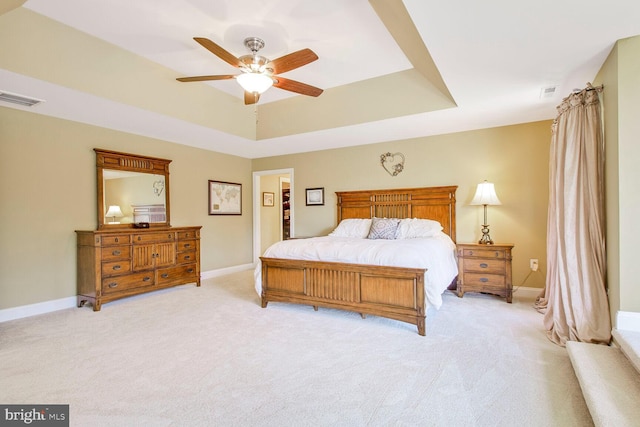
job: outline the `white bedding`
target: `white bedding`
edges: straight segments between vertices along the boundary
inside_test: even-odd
[[[442,294],[458,273],[455,251],[455,245],[447,234],[440,232],[433,237],[393,240],[339,237],[329,236],[288,240],[278,242],[268,248],[263,255],[263,257],[347,263],[378,265],[426,269],[425,280],[425,295],[427,307],[439,308],[442,303]],[[254,273],[256,290],[261,296],[261,265],[259,261]]]

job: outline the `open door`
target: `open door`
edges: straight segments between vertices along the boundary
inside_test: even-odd
[[[288,203],[287,238],[294,238],[294,190],[293,169],[280,169],[276,170],[259,171],[253,172],[253,260],[254,264],[258,262],[259,258],[270,245],[285,238],[285,212],[283,200],[283,190],[288,187]],[[264,204],[265,200],[273,199],[273,203]]]

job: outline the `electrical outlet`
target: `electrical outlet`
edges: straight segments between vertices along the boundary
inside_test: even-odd
[[[538,269],[539,264],[538,263],[538,259],[530,259],[530,269],[533,271],[537,271]]]

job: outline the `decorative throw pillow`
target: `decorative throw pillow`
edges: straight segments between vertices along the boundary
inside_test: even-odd
[[[400,221],[396,235],[396,239],[406,239],[426,237],[432,237],[440,233],[444,229],[438,221],[425,219],[411,218],[405,218]]]
[[[368,218],[364,219],[345,219],[340,222],[336,228],[328,236],[338,237],[361,238],[366,238],[368,235],[372,220]]]
[[[400,220],[396,218],[381,218],[373,217],[370,229],[368,236],[368,239],[395,239],[397,228]]]

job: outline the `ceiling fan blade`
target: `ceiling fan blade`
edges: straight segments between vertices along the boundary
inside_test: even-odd
[[[241,61],[236,57],[212,41],[206,38],[194,37],[194,40],[200,44],[212,53],[231,65],[238,68],[243,65]]]
[[[280,74],[300,67],[318,59],[318,56],[311,50],[307,48],[286,55],[271,61],[270,66],[274,70],[273,74]]]
[[[256,104],[260,98],[260,94],[256,92],[249,92],[245,91],[244,94],[244,101],[245,105],[247,105]]]
[[[292,80],[283,78],[279,76],[274,76],[274,81],[273,86],[278,88],[297,93],[304,95],[316,97],[323,93],[323,90],[313,86],[307,84]]]
[[[231,79],[235,77],[235,75],[210,75],[206,76],[183,77],[175,79],[181,82],[196,82],[201,81],[222,80]]]

